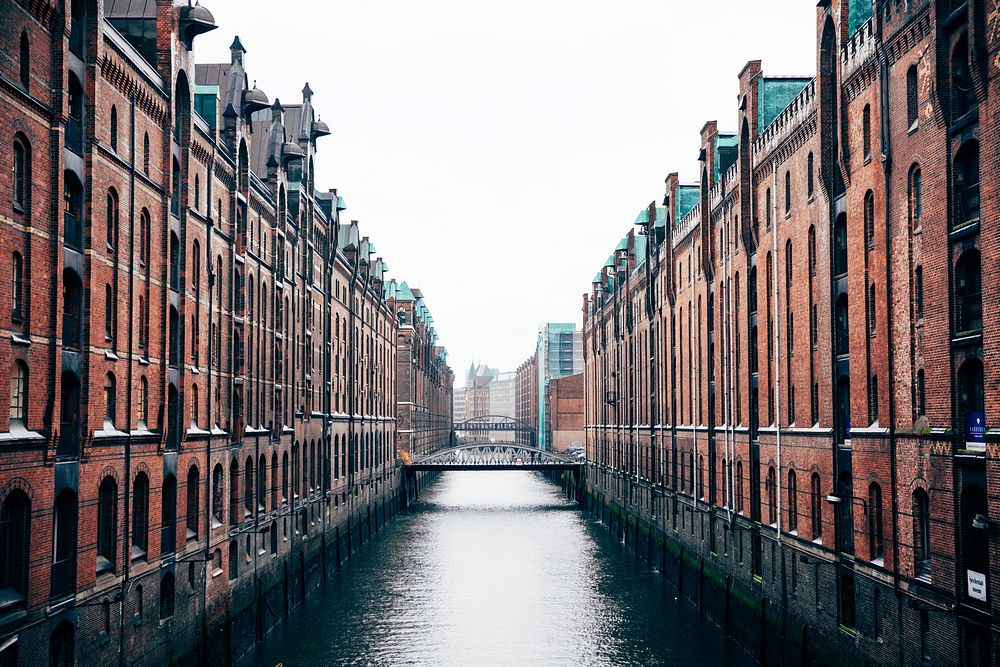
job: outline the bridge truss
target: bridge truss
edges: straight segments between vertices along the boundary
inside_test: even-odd
[[[413,471],[444,470],[574,470],[582,466],[582,461],[574,457],[512,443],[473,443],[449,448],[426,455],[414,457],[407,467]]]

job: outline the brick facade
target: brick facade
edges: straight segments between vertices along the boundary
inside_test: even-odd
[[[307,83],[298,102],[283,105],[249,84],[243,44],[234,39],[229,63],[195,66],[192,42],[216,25],[207,9],[159,0],[137,15],[134,2],[7,2],[0,14],[0,149],[3,160],[0,249],[7,273],[0,290],[0,360],[10,372],[10,411],[0,415],[0,498],[5,569],[0,586],[0,642],[3,664],[114,664],[157,664],[199,651],[200,661],[234,660],[314,587],[340,557],[399,505],[396,419],[397,343],[404,336],[384,280],[383,263],[355,221],[342,220],[343,200],[335,190],[319,192],[313,180],[313,159],[330,129],[317,117]],[[432,411],[450,404],[450,371],[424,359],[439,375]]]
[[[701,129],[700,180],[687,185],[668,175],[664,200],[648,206],[606,262],[584,300],[587,448],[592,492],[636,512],[745,590],[788,612],[782,628],[815,638],[808,643],[878,664],[993,664],[1000,595],[1000,544],[996,531],[973,527],[974,516],[997,514],[1000,377],[993,311],[1000,303],[1000,284],[986,262],[996,241],[995,143],[999,113],[996,23],[1000,18],[992,2],[853,2],[825,0],[817,7],[817,77],[769,77],[755,60],[740,71],[736,132],[721,132],[713,120]],[[984,596],[968,583],[978,572],[986,579]]]

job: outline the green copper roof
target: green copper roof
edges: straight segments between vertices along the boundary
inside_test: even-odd
[[[337,209],[338,211],[342,210],[346,210],[346,204],[344,199],[342,196],[338,196],[337,199]]]
[[[397,289],[396,296],[397,300],[402,301],[413,301],[415,300],[412,292],[407,283],[404,281],[400,283]]]
[[[677,191],[675,209],[675,215],[674,224],[676,225],[693,209],[700,199],[700,188],[696,185],[679,185]]]
[[[784,77],[782,78],[765,78],[761,80],[758,95],[758,132],[763,132],[805,87],[813,79],[805,77]]]
[[[737,158],[738,146],[738,137],[734,134],[720,134],[715,138],[714,165],[715,177],[717,181],[721,173],[725,173],[735,162]]]
[[[872,4],[871,0],[850,0],[849,5],[848,31],[849,35],[853,35],[866,21],[872,17]]]
[[[593,284],[601,284],[602,282],[602,277],[603,271],[598,271],[595,275],[592,281]]]

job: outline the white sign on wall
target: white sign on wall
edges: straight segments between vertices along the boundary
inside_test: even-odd
[[[987,601],[986,586],[986,575],[972,570],[967,570],[967,578],[968,594],[971,598],[983,601]]]

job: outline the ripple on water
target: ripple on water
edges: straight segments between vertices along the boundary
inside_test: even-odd
[[[331,581],[258,648],[255,659],[259,666],[286,665],[552,665],[753,664],[747,656],[723,641],[717,629],[704,623],[687,603],[674,601],[675,591],[607,536],[604,530],[562,497],[560,489],[533,472],[453,472],[442,475],[411,510],[396,519]]]

